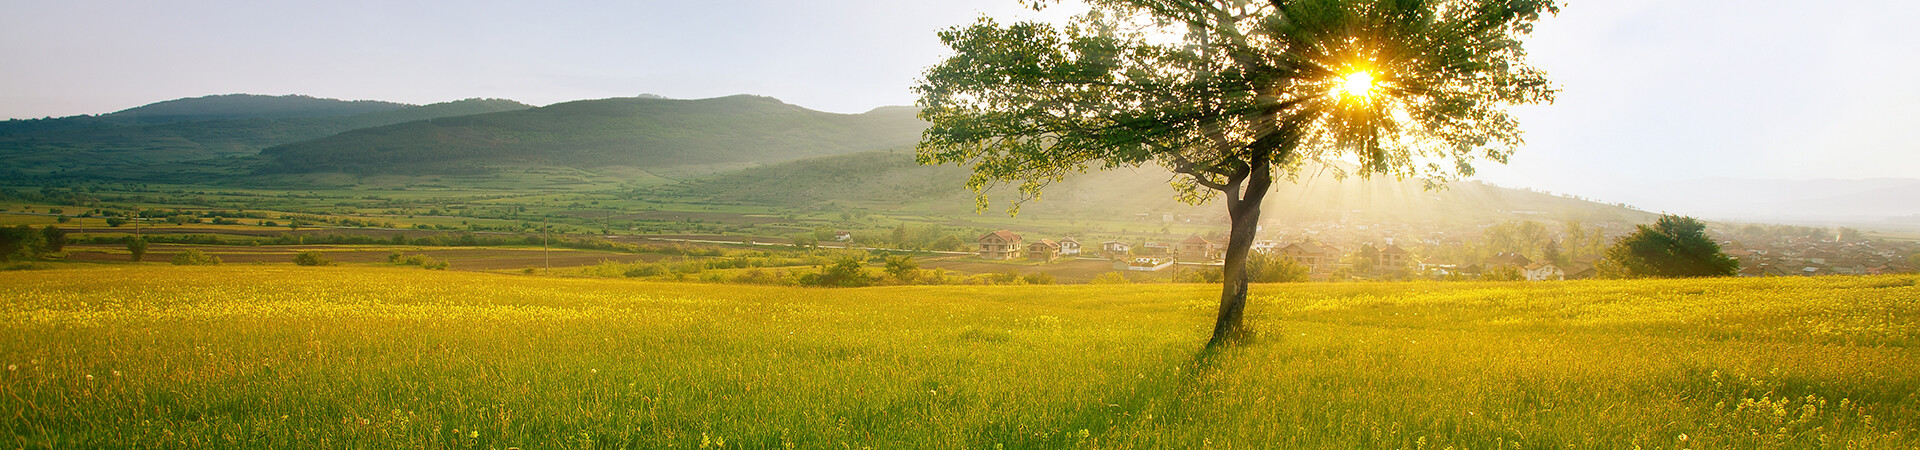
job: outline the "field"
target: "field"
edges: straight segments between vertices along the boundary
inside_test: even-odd
[[[1204,448],[1915,448],[1920,442],[1920,289],[1915,276],[1526,283],[1320,283],[1256,286],[1250,311],[1261,338],[1251,346],[1204,354],[1197,351],[1210,327],[1218,287],[1205,285],[961,286],[826,289],[678,284],[363,267],[107,265],[0,273],[0,405],[5,445],[24,448],[115,447],[533,448]]]

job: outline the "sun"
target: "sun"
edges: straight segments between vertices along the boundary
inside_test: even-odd
[[[1339,80],[1336,91],[1342,98],[1354,97],[1360,100],[1365,100],[1371,96],[1376,87],[1375,75],[1368,71],[1356,71],[1346,75]]]

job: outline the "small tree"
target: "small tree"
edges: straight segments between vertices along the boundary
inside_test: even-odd
[[[900,256],[887,256],[885,270],[889,275],[902,284],[911,284],[918,278],[920,271],[918,263],[911,256],[900,255]]]
[[[131,260],[135,262],[141,261],[147,252],[150,243],[143,238],[136,238],[128,241],[127,248],[131,256]]]
[[[1296,262],[1291,259],[1267,253],[1257,252],[1249,256],[1247,269],[1250,282],[1265,283],[1304,282],[1309,280],[1309,268]]]
[[[842,257],[822,268],[821,272],[814,274],[810,274],[803,278],[802,283],[808,285],[838,287],[855,287],[868,286],[873,284],[872,276],[864,269],[864,259],[856,257]]]
[[[49,225],[41,230],[42,238],[42,245],[45,252],[50,253],[57,253],[64,250],[64,246],[68,244],[67,234],[55,225]]]
[[[938,251],[965,251],[968,247],[964,241],[953,235],[949,234],[941,237],[934,241],[931,245],[932,249]]]
[[[333,265],[333,262],[325,256],[322,252],[316,251],[303,251],[298,253],[294,256],[293,261],[296,265],[303,266],[322,266]]]
[[[196,249],[189,249],[176,254],[172,260],[172,265],[217,265],[222,263],[221,259],[217,257],[208,255]]]
[[[40,233],[25,224],[14,227],[0,228],[0,262],[17,258],[32,258],[45,246]]]
[[[1121,273],[1117,271],[1109,271],[1096,276],[1088,282],[1091,284],[1130,284],[1130,281]]]
[[[1652,225],[1639,225],[1634,233],[1619,240],[1605,253],[1608,264],[1602,265],[1618,272],[1612,276],[1670,278],[1732,276],[1738,272],[1739,262],[1723,253],[1717,243],[1706,235],[1704,224],[1691,217],[1664,215]]]
[[[1497,265],[1489,268],[1482,273],[1481,279],[1488,281],[1521,281],[1526,279],[1525,274],[1517,267],[1506,265]]]

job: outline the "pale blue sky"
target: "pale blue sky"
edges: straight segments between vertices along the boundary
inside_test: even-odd
[[[923,69],[945,54],[933,32],[987,14],[1005,18],[1022,11],[1014,0],[908,1],[903,0],[530,2],[468,1],[0,1],[0,119],[108,112],[167,99],[225,93],[290,94],[427,103],[475,97],[509,98],[533,104],[653,93],[683,99],[744,93],[766,95],[813,109],[847,113],[913,102],[909,87]],[[1484,165],[1482,178],[1506,185],[1529,186],[1658,208],[1669,193],[1644,188],[1647,183],[1712,177],[1770,179],[1913,177],[1920,172],[1920,90],[1913,81],[1920,59],[1920,33],[1905,25],[1920,14],[1920,2],[1909,0],[1577,0],[1541,24],[1529,46],[1534,60],[1565,90],[1558,104],[1523,111],[1529,143],[1508,166]]]

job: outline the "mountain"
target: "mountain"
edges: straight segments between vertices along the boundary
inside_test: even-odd
[[[883,108],[861,114],[838,114],[814,111],[765,97],[743,95],[699,100],[677,100],[657,98],[620,98],[571,102],[524,110],[419,121],[350,131],[329,137],[268,148],[263,173],[454,174],[484,172],[504,167],[549,166],[580,168],[632,167],[653,173],[704,174],[806,158],[907,146],[916,143],[925,124],[916,119],[912,108]]]
[[[254,155],[268,147],[324,137],[354,129],[444,117],[525,109],[532,107],[509,100],[473,99],[419,106],[383,102],[345,101],[294,96],[278,97],[236,95],[193,98],[153,104],[106,115],[20,121],[0,122],[0,153],[15,170],[30,173],[120,167]]]
[[[103,119],[128,123],[147,124],[242,119],[276,119],[347,116],[409,108],[415,105],[369,100],[346,101],[298,95],[270,96],[243,94],[229,94],[180,99],[160,102],[103,115]]]
[[[227,94],[169,100],[99,115],[85,115],[57,118],[0,121],[0,137],[65,130],[106,128],[121,126],[243,119],[277,119],[348,116],[375,112],[405,109],[415,105],[366,100],[349,101],[296,95],[274,96],[243,94]]]
[[[975,195],[964,187],[970,172],[965,166],[918,166],[909,147],[892,151],[859,153],[808,159],[726,173],[654,188],[654,196],[696,199],[703,202],[801,208],[835,205],[941,216],[973,213]],[[1590,222],[1645,222],[1653,219],[1652,213],[1528,190],[1505,188],[1478,182],[1457,182],[1440,191],[1426,191],[1419,181],[1399,181],[1387,178],[1337,180],[1308,173],[1297,183],[1282,183],[1268,197],[1265,208],[1268,221],[1361,219],[1382,222],[1440,222],[1478,224],[1501,220],[1533,218]],[[1143,213],[1213,216],[1224,213],[1217,205],[1192,206],[1177,202],[1169,183],[1176,175],[1155,166],[1080,174],[1046,188],[1042,198],[1022,205],[1021,217],[1130,216]],[[1004,211],[1016,189],[1008,185],[990,193],[989,215]]]

